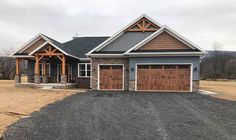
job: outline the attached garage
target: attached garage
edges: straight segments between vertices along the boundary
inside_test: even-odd
[[[155,91],[174,92],[190,92],[191,90],[191,69],[192,65],[190,64],[137,64],[136,69],[136,90],[139,91]]]
[[[98,89],[101,90],[124,90],[124,66],[121,64],[106,65],[100,64],[102,65],[98,65],[99,69],[98,80],[99,81],[98,85]]]

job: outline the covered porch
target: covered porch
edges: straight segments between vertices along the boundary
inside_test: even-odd
[[[36,84],[41,85],[45,84],[49,85],[51,84],[52,86],[59,85],[59,83],[65,85],[71,85],[72,83],[76,83],[77,71],[77,65],[78,61],[77,59],[67,55],[59,48],[53,44],[49,42],[45,42],[40,45],[41,46],[35,47],[33,51],[32,48],[28,48],[32,50],[23,50],[29,53],[27,55],[15,55],[16,59],[16,66],[15,81],[17,85],[21,84],[23,85],[21,77],[21,63],[26,60],[27,68],[27,74],[26,72],[27,79],[27,83],[23,83],[26,85]]]

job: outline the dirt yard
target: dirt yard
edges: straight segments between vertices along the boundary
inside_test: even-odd
[[[204,90],[215,92],[220,94],[218,94],[212,95],[212,96],[220,98],[229,100],[233,100],[236,101],[236,81],[200,81],[200,87],[203,91]]]
[[[55,91],[43,90],[27,88],[16,88],[14,85],[14,81],[10,80],[0,80],[0,137],[5,130],[8,125],[13,123],[19,119],[25,117],[29,116],[31,112],[37,111],[44,106],[48,104],[62,99],[75,93],[71,91]]]

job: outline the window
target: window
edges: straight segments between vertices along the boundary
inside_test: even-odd
[[[50,65],[50,63],[46,63],[46,74],[49,78],[51,76]],[[43,74],[43,65],[44,67],[43,63],[39,63],[39,75],[42,76]],[[36,67],[35,69],[35,74],[36,72]],[[34,66],[35,68],[35,63]]]
[[[78,64],[78,76],[81,77],[90,77],[91,73],[91,64],[87,63],[82,63]]]

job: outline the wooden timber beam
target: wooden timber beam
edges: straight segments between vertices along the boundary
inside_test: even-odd
[[[155,29],[144,29],[146,30],[140,29],[131,29],[128,31],[137,32],[144,32],[142,31],[149,32],[153,32],[157,30]]]
[[[35,65],[35,74],[39,75],[39,56],[37,54],[35,57],[36,62]]]
[[[19,59],[20,58],[16,58],[16,75],[18,75],[20,71],[19,68],[20,70]]]
[[[152,32],[158,30],[159,28],[157,25],[145,18],[143,18],[141,19],[134,24],[129,27],[126,31],[137,32]]]
[[[66,67],[65,69],[66,65],[65,55],[62,55],[62,75],[65,75],[65,71]]]
[[[40,62],[44,56],[40,56],[39,59]]]
[[[57,57],[62,61],[63,61],[62,57],[58,56]]]
[[[65,54],[62,53],[57,53],[49,52],[47,53],[38,53],[39,56],[60,56]]]
[[[46,75],[46,62],[43,62],[43,75]]]
[[[25,60],[21,58],[16,58],[16,73],[17,75],[20,74],[20,64]]]

